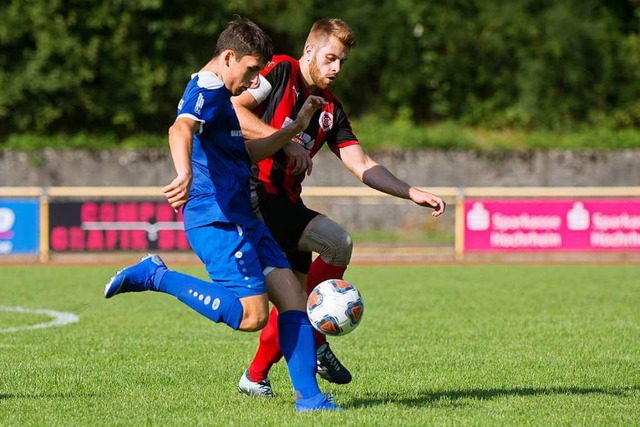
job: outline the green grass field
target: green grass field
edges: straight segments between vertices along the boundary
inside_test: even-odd
[[[243,426],[418,425],[640,425],[640,267],[629,265],[507,265],[353,266],[346,277],[359,287],[367,303],[362,325],[349,336],[331,339],[334,350],[355,375],[353,383],[342,387],[321,382],[323,390],[332,393],[345,412],[295,415],[291,388],[284,362],[272,369],[271,380],[278,397],[270,400],[249,398],[238,393],[235,385],[257,346],[257,334],[243,334],[209,322],[167,295],[149,293],[120,295],[109,301],[102,298],[103,285],[114,267],[2,266],[0,274],[0,335],[0,426],[186,425]],[[78,323],[43,329],[10,331],[50,320],[46,315],[8,311],[7,306],[73,312],[81,318]],[[180,267],[181,271],[202,275],[200,267]]]

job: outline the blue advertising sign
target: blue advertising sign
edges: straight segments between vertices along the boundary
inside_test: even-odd
[[[39,235],[40,231],[39,216],[39,203],[37,199],[0,199],[0,255],[15,254],[34,254],[39,252]]]

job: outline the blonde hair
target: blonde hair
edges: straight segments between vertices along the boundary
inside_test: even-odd
[[[325,44],[331,36],[335,37],[348,48],[350,49],[357,44],[354,33],[347,23],[338,18],[323,18],[314,23],[309,33],[306,44],[318,45],[321,46]]]

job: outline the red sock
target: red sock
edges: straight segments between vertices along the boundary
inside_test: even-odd
[[[277,363],[282,358],[282,354],[280,350],[278,336],[278,311],[274,306],[270,313],[268,323],[262,330],[260,335],[259,346],[253,360],[248,368],[249,380],[256,382],[266,379],[273,364]]]
[[[271,311],[267,325],[261,331],[258,349],[248,369],[249,379],[256,382],[266,379],[272,366],[282,358],[282,354],[280,350],[278,338],[278,313],[275,307]],[[325,280],[332,279],[342,279],[347,267],[330,265],[325,262],[318,256],[311,266],[307,278],[307,294],[318,284]],[[314,337],[317,348],[326,343],[326,336],[314,330]]]
[[[328,264],[319,256],[312,262],[307,278],[306,289],[308,295],[319,283],[329,279],[342,279],[347,267]],[[314,328],[314,334],[316,346],[317,349],[326,342],[326,336],[318,332]]]

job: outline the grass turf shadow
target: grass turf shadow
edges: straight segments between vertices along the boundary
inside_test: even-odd
[[[512,396],[572,395],[583,395],[600,394],[612,396],[625,397],[632,393],[640,391],[640,386],[635,385],[626,387],[610,388],[586,387],[518,387],[510,389],[477,389],[442,391],[430,391],[426,390],[417,392],[418,396],[414,397],[406,397],[406,393],[398,393],[378,391],[368,392],[366,398],[354,399],[347,403],[345,407],[355,408],[372,406],[393,403],[409,407],[419,407],[437,403],[439,405],[449,402],[456,406],[464,405],[462,401],[466,399],[483,401]]]

